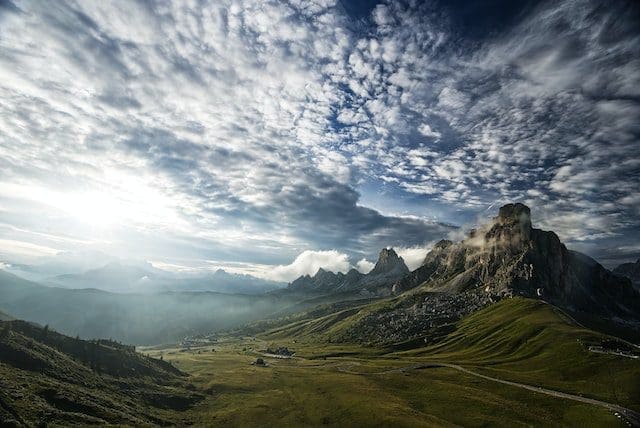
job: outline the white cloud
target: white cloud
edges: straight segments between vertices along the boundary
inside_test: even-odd
[[[290,264],[277,266],[270,271],[267,275],[272,280],[289,282],[303,275],[313,275],[321,268],[334,272],[347,272],[350,267],[348,256],[335,250],[317,251],[305,250]]]
[[[436,139],[440,139],[441,135],[439,132],[432,130],[432,129],[428,124],[424,123],[420,125],[419,124],[418,131],[424,136]]]
[[[339,2],[220,0],[197,5],[171,1],[139,7],[116,2],[20,3],[25,13],[2,12],[0,47],[0,182],[42,191],[2,193],[1,221],[39,234],[44,232],[94,242],[109,242],[111,252],[136,254],[151,235],[156,241],[147,257],[171,262],[169,255],[202,258],[248,259],[258,265],[281,263],[301,248],[358,248],[368,255],[377,243],[367,237],[380,236],[392,222],[398,239],[412,240],[414,225],[382,217],[358,205],[360,184],[381,188],[391,187],[424,207],[432,201],[459,210],[474,211],[487,200],[529,198],[561,212],[549,217],[549,228],[569,227],[556,219],[576,211],[588,213],[590,231],[580,235],[573,227],[566,234],[586,239],[626,227],[638,227],[638,165],[628,161],[636,158],[640,41],[621,5],[597,9],[597,2],[571,1],[541,5],[503,34],[470,41],[448,35],[455,23],[423,2],[388,2],[373,9],[368,31],[355,31]],[[58,209],[44,217],[29,214],[45,212],[43,204]],[[605,200],[616,208],[603,210],[594,200]],[[79,226],[84,218],[101,227]],[[417,133],[439,142],[428,145]],[[608,31],[612,21],[621,31]],[[322,233],[305,233],[316,226]]]
[[[409,269],[413,271],[421,265],[426,255],[431,249],[431,245],[424,247],[404,247],[395,248],[396,253],[402,258]]]
[[[356,269],[362,273],[367,274],[365,273],[369,273],[374,267],[375,265],[376,264],[364,258],[363,258],[356,263]]]

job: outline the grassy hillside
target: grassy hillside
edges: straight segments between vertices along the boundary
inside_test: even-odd
[[[403,343],[395,343],[382,347],[369,347],[367,352],[408,361],[421,362],[435,361],[456,363],[499,378],[542,386],[622,404],[640,411],[640,360],[611,354],[591,352],[588,348],[605,344],[607,348],[631,349],[638,354],[640,350],[622,341],[582,327],[557,308],[536,300],[520,298],[504,300],[475,313],[454,324],[425,332],[425,337]],[[348,342],[343,345],[330,344],[331,339],[360,325],[360,321],[370,313],[392,308],[398,301],[382,301],[369,305],[341,310],[316,318],[301,319],[284,326],[278,326],[258,336],[270,342],[292,343],[294,339],[300,355],[316,358],[323,356],[316,351],[336,347],[349,348]]]
[[[86,341],[75,339],[23,321],[6,321],[0,323],[0,426],[15,424],[33,426],[43,424],[121,424],[134,425],[183,423],[180,413],[202,399],[202,395],[193,392],[186,380],[184,374],[169,363],[143,356],[130,347],[111,341]]]
[[[470,367],[474,367],[493,376],[525,383],[544,385],[552,388],[623,404],[640,411],[640,360],[588,351],[590,346],[600,346],[604,343],[610,348],[635,349],[636,355],[640,349],[618,340],[582,327],[557,308],[539,301],[519,298],[501,301],[460,321],[456,329],[437,344],[399,353],[397,355],[428,360],[451,361]]]

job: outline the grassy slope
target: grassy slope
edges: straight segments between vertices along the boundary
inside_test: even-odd
[[[199,394],[193,393],[181,373],[168,363],[145,357],[135,352],[131,348],[107,341],[96,343],[71,338],[22,321],[0,322],[0,426],[18,424],[28,426],[47,424],[62,425],[79,424],[84,425],[108,423],[134,425],[185,423],[178,411],[188,407],[203,397]]]
[[[194,383],[208,390],[212,395],[189,412],[189,418],[201,422],[214,421],[233,426],[260,424],[395,426],[480,426],[565,425],[614,426],[620,423],[610,412],[593,406],[550,397],[480,379],[444,367],[405,372],[379,373],[386,370],[429,361],[451,362],[496,377],[589,396],[640,410],[640,362],[616,356],[589,353],[584,343],[601,340],[602,336],[574,324],[560,312],[542,302],[510,298],[458,322],[458,329],[437,344],[408,351],[399,351],[345,344],[326,343],[327,332],[342,329],[344,323],[351,324],[362,308],[349,308],[313,319],[299,319],[285,327],[280,326],[258,337],[220,344],[213,353],[210,349],[188,352],[164,351],[165,359],[173,361],[182,369],[192,374]],[[299,358],[284,360],[266,358],[270,367],[249,366],[257,351],[273,345],[285,345],[296,351]],[[376,301],[375,307],[393,303]]]
[[[466,318],[459,323],[458,329],[437,345],[400,353],[404,357],[420,357],[420,359],[448,361],[475,368],[491,376],[527,383],[541,385],[551,388],[617,403],[640,411],[640,361],[613,355],[607,355],[588,352],[588,344],[600,342],[605,336],[579,326],[558,309],[539,301],[519,298],[501,302]]]

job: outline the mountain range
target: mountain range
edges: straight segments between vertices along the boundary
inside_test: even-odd
[[[628,278],[608,270],[588,256],[568,249],[554,232],[532,228],[530,208],[520,203],[501,206],[497,216],[477,229],[471,230],[466,238],[456,243],[449,240],[442,240],[435,244],[418,268],[410,272],[391,248],[382,250],[377,265],[367,276],[351,271],[346,275],[320,270],[314,277],[306,276],[300,277],[288,286],[288,290],[307,290],[329,294],[340,294],[347,290],[354,290],[365,295],[396,296],[384,307],[373,306],[364,308],[355,315],[347,331],[336,331],[333,340],[389,342],[408,340],[435,331],[500,300],[517,296],[547,301],[567,311],[585,322],[605,320],[616,328],[637,333],[640,328],[640,294]],[[630,274],[634,273],[633,266],[623,267]]]
[[[83,272],[58,275],[44,279],[43,283],[58,287],[78,289],[87,288],[93,288],[111,292],[129,293],[184,292],[205,291],[232,294],[259,294],[285,287],[284,283],[267,280],[244,274],[235,274],[219,269],[211,273],[186,275],[171,273],[154,267],[150,264],[126,264],[119,261],[113,261],[101,267],[87,270]]]
[[[554,232],[537,229],[532,226],[530,209],[520,203],[502,206],[496,217],[472,231],[460,243],[442,239],[427,253],[421,266],[410,272],[403,260],[392,248],[383,248],[373,269],[364,275],[353,268],[346,273],[334,273],[320,268],[313,276],[303,275],[286,286],[244,275],[235,275],[219,270],[207,276],[189,277],[173,276],[153,267],[113,263],[78,274],[59,275],[49,279],[46,286],[0,271],[0,308],[16,317],[51,325],[65,333],[88,338],[111,337],[137,344],[162,343],[200,332],[218,330],[266,317],[283,316],[322,304],[391,298],[394,307],[375,311],[377,315],[370,319],[360,318],[358,322],[370,322],[374,317],[384,331],[384,318],[394,315],[407,321],[403,334],[390,333],[388,338],[408,338],[426,325],[434,328],[451,322],[501,299],[520,296],[547,301],[579,317],[606,320],[626,329],[637,330],[640,317],[640,294],[623,274],[634,276],[634,265],[622,266],[614,274],[586,255],[567,249]],[[426,308],[434,304],[443,315],[438,322]]]
[[[597,424],[615,417],[634,423],[640,421],[639,385],[640,293],[633,285],[638,263],[629,263],[609,271],[590,257],[568,249],[554,232],[533,228],[530,208],[519,203],[503,205],[495,216],[457,242],[444,239],[436,243],[413,272],[392,248],[383,248],[373,269],[365,274],[354,269],[342,274],[320,269],[313,275],[303,275],[286,286],[255,294],[230,294],[199,290],[201,278],[177,279],[164,290],[160,282],[172,277],[144,266],[113,263],[78,274],[51,277],[46,286],[0,270],[0,347],[0,424],[31,425],[44,422],[61,425],[102,423],[140,425],[177,425],[235,421],[241,425],[246,415],[279,416],[270,409],[285,405],[277,391],[288,390],[304,399],[285,411],[315,426],[333,421],[338,425],[359,424],[365,415],[349,417],[349,410],[367,409],[379,419],[388,412],[377,393],[392,390],[404,399],[393,401],[395,419],[399,403],[407,403],[406,425],[415,426],[443,403],[436,426],[453,419],[463,426],[494,416],[493,423],[510,426],[525,419],[535,425],[570,425],[594,417],[587,404],[618,412],[616,416],[597,414]],[[329,407],[342,406],[340,414],[324,409],[322,419],[313,419],[317,406],[324,406],[327,397],[349,397],[328,402]],[[118,340],[137,345],[168,344],[143,348],[164,360],[148,358]],[[552,397],[542,413],[522,411],[539,405],[541,392]],[[577,415],[568,416],[561,398],[580,402]],[[504,387],[494,388],[491,381],[530,391],[520,396],[510,389],[497,399]],[[227,281],[251,279],[218,271],[209,276]],[[314,411],[295,413],[311,399]],[[153,285],[152,291],[142,293],[144,280]],[[361,395],[365,402],[352,407],[352,399]],[[503,406],[510,406],[513,415],[506,417]],[[450,408],[465,408],[453,417]],[[182,368],[193,375],[187,383]],[[97,285],[113,291],[98,290],[87,285]],[[446,387],[431,391],[446,379]],[[468,404],[470,394],[480,403]],[[413,403],[429,403],[428,410]],[[52,286],[58,281],[67,288]]]
[[[89,339],[98,338],[112,338],[131,344],[152,344],[174,342],[187,335],[232,327],[241,323],[264,317],[293,303],[289,297],[270,294],[253,295],[229,294],[205,291],[160,292],[150,293],[115,293],[93,288],[74,289],[49,286],[26,280],[0,269],[0,308],[17,318],[50,325],[62,333]]]
[[[377,261],[373,269],[369,273],[364,274],[354,269],[349,270],[346,274],[330,272],[320,268],[314,276],[306,275],[299,277],[288,285],[289,290],[300,291],[306,291],[315,293],[338,292],[357,292],[362,295],[384,295],[389,293],[384,286],[408,274],[409,270],[401,257],[400,258],[392,248],[386,248],[381,250]]]

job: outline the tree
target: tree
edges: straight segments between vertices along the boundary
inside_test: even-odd
[[[9,322],[5,322],[7,323],[1,323],[3,324],[3,328],[0,331],[0,338],[4,339],[8,338],[11,334],[11,323]]]
[[[47,339],[49,331],[49,326],[50,325],[46,324],[43,329],[42,334],[43,339]]]

